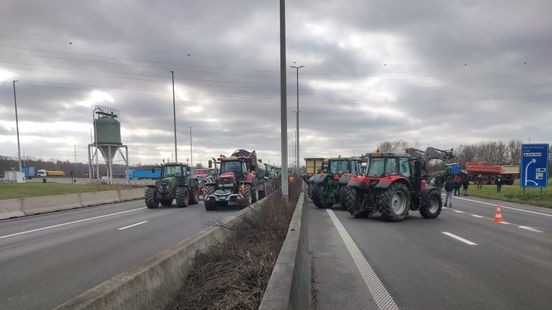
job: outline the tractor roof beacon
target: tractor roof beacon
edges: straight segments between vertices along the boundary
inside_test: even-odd
[[[429,147],[424,151],[408,147],[405,154],[375,152],[368,154],[368,169],[365,175],[353,177],[349,182],[347,186],[349,190],[351,205],[349,211],[355,217],[365,217],[379,212],[384,219],[391,221],[402,221],[407,217],[410,210],[419,211],[424,218],[437,218],[441,211],[442,203],[439,189],[427,185],[428,176],[426,171],[429,160],[440,160],[447,161],[453,159],[453,150],[443,150]]]

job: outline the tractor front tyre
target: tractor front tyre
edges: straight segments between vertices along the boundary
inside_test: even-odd
[[[145,196],[145,203],[148,209],[154,209],[158,208],[159,204],[159,202],[156,197],[156,188],[152,188],[148,187],[145,191],[144,198]]]
[[[422,204],[419,211],[422,217],[431,219],[436,218],[440,215],[442,208],[442,199],[440,194],[436,190],[432,190],[422,196]]]
[[[331,207],[332,204],[329,204],[323,199],[322,195],[323,195],[324,186],[321,182],[317,184],[311,184],[312,190],[312,199],[315,205],[319,208],[326,208]]]
[[[383,218],[389,221],[395,222],[404,220],[408,215],[410,207],[410,194],[408,189],[405,184],[399,183],[395,183],[390,185],[384,192],[379,195],[378,200],[378,208],[381,213]]]
[[[197,204],[199,201],[200,190],[199,189],[199,185],[197,181],[195,181],[194,180],[192,189],[192,193],[190,196],[189,204]]]
[[[243,198],[241,202],[241,207],[244,208],[252,204],[253,203],[252,199],[253,193],[250,185],[246,184],[244,185],[243,186],[243,190],[242,192]]]
[[[188,207],[189,205],[190,198],[189,196],[190,194],[187,187],[177,187],[176,190],[175,199],[176,197],[176,203],[177,207],[182,208]]]
[[[209,211],[214,210],[218,210],[218,206],[214,199],[207,199],[209,200],[205,200],[204,205],[205,203],[205,209]]]

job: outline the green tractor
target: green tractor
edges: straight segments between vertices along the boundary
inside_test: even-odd
[[[347,189],[348,191],[347,184],[352,177],[360,173],[360,158],[356,157],[350,157],[348,158],[342,157],[331,158],[324,162],[324,166],[322,168],[322,172],[309,178],[309,187],[310,197],[318,208],[325,208],[330,207],[337,203],[341,203],[342,208],[347,209],[350,207],[346,204]]]
[[[158,208],[159,204],[163,206],[171,206],[175,199],[177,207],[186,207],[191,204],[197,204],[199,200],[199,184],[197,178],[193,178],[190,166],[178,163],[168,163],[163,165],[162,164],[160,178],[154,185],[148,185],[145,191],[145,202],[147,207],[151,209]]]

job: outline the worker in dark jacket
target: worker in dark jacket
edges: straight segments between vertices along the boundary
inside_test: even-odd
[[[497,189],[497,193],[500,193],[502,184],[503,184],[503,181],[501,176],[498,176],[497,180],[496,181]]]
[[[465,176],[463,179],[462,185],[463,185],[464,196],[468,196],[469,179],[468,176]]]
[[[448,202],[448,207],[451,207],[452,209],[452,202],[453,192],[455,188],[455,183],[453,180],[452,176],[450,176],[445,183],[444,186],[446,193],[446,197],[444,205],[446,207]]]
[[[461,180],[462,179],[458,176],[455,177],[454,186],[454,196],[460,196],[460,190],[462,186]]]

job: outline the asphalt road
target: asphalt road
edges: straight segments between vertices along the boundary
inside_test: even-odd
[[[217,211],[205,211],[202,203],[181,209],[175,207],[154,209],[147,209],[143,200],[133,201],[9,220],[0,221],[0,309],[51,309],[116,275],[139,265],[158,253],[197,233],[206,227],[236,212],[236,208]]]
[[[398,308],[407,309],[551,309],[552,302],[552,210],[543,208],[501,202],[504,225],[492,222],[496,209],[497,202],[469,197],[459,197],[454,200],[453,209],[444,209],[440,217],[433,220],[424,219],[415,211],[403,222],[393,223],[382,221],[380,217],[361,219],[352,218],[346,211],[317,209],[311,201],[307,204],[312,249],[314,258],[315,289],[318,293],[318,309],[358,309],[361,302],[365,309],[378,309],[377,300],[367,287],[375,282],[365,268],[356,267],[357,263],[363,260],[368,264],[384,286]],[[360,252],[354,260],[354,251],[349,251],[337,229],[340,222]],[[378,307],[384,309],[394,309],[391,307]]]

